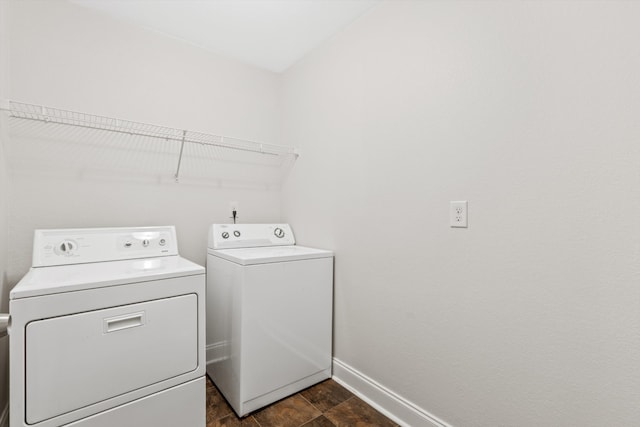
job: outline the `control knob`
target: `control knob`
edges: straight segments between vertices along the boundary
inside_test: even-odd
[[[283,238],[285,234],[284,230],[283,229],[278,227],[274,231],[274,235],[279,238]]]
[[[76,246],[75,242],[68,240],[64,240],[66,241],[61,242],[58,247],[57,249],[60,254],[67,256],[71,256],[76,248]]]
[[[222,238],[224,239],[228,239],[229,237],[229,233],[225,231],[225,232],[222,233]]]

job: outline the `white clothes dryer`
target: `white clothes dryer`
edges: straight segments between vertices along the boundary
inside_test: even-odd
[[[206,390],[204,358],[205,322],[205,269],[179,256],[174,226],[161,227],[49,230],[35,230],[32,268],[10,293],[10,427],[114,427],[164,426],[204,427]]]
[[[238,415],[242,416],[330,377],[332,360],[333,251],[296,246],[291,228],[285,224],[215,224],[210,227],[207,263],[207,372]]]

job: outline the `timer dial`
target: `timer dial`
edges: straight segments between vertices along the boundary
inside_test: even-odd
[[[73,255],[77,246],[75,242],[70,240],[65,240],[61,242],[60,242],[58,246],[56,248],[56,252],[60,255],[69,256]]]

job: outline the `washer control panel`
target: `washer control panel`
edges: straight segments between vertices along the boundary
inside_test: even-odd
[[[33,267],[62,265],[152,257],[178,255],[175,227],[171,226],[163,227],[109,228],[79,229],[36,230],[34,236]]]
[[[210,229],[209,238],[209,248],[218,249],[256,247],[290,245],[295,245],[295,240],[291,228],[288,224],[213,224]]]

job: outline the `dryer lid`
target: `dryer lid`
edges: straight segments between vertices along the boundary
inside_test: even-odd
[[[91,289],[125,284],[142,282],[194,275],[200,275],[205,273],[205,268],[177,255],[162,257],[68,265],[32,268],[13,289],[10,293],[10,299],[15,299]]]
[[[282,246],[260,247],[232,249],[210,250],[210,254],[241,265],[250,265],[281,262],[298,261],[303,260],[332,257],[333,251],[305,247],[301,246],[289,245],[291,246]]]

